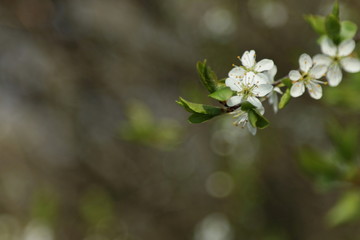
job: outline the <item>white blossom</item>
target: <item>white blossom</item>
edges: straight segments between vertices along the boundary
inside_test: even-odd
[[[321,49],[323,54],[319,54],[314,57],[314,64],[325,65],[329,68],[328,69],[326,76],[330,86],[337,86],[341,82],[342,78],[342,73],[341,68],[347,72],[351,73],[355,73],[360,71],[360,63],[359,59],[352,57],[351,55],[354,50],[356,45],[354,40],[350,39],[351,40],[346,40],[342,42],[337,46],[329,38],[325,37],[321,43]]]
[[[327,70],[327,65],[314,65],[311,57],[307,54],[302,54],[299,59],[300,71],[294,70],[290,71],[289,77],[294,83],[290,89],[290,93],[292,97],[298,97],[302,95],[305,91],[305,85],[311,97],[315,99],[320,99],[322,96],[322,89],[320,84],[324,84],[324,82],[317,80],[324,76]]]
[[[282,94],[282,92],[280,88],[278,87],[274,87],[272,91],[267,95],[269,103],[269,104],[273,106],[273,109],[276,114],[278,110],[278,102],[279,102],[278,98],[278,94]],[[274,82],[274,78],[277,72],[277,68],[275,64],[272,69],[271,69],[264,74],[266,74],[268,78],[269,84],[273,84]]]
[[[259,84],[264,81],[266,81],[266,76],[263,72],[270,70],[274,66],[274,62],[272,60],[268,59],[264,59],[258,62],[256,62],[256,54],[254,50],[250,50],[252,51],[245,51],[241,58],[237,57],[241,60],[242,66],[237,66],[232,69],[229,73],[229,77],[232,78],[244,78],[244,76],[248,73],[253,73],[255,74],[254,81],[258,83]]]
[[[266,79],[260,81],[256,81],[256,74],[252,72],[248,72],[244,77],[240,78],[236,78],[230,77],[226,79],[225,84],[232,90],[236,92],[236,96],[233,96],[227,100],[227,105],[231,107],[239,104],[244,101],[248,101],[253,105],[258,108],[262,107],[262,104],[258,97],[263,97],[270,93],[273,87]]]
[[[240,126],[243,128],[247,127],[249,131],[252,135],[255,135],[257,131],[257,128],[252,126],[248,118],[248,112],[244,111],[240,110],[242,109],[238,109],[233,112],[229,113],[234,115],[234,118],[238,118],[234,121],[234,123],[236,126]],[[263,115],[265,111],[263,107],[262,106],[256,109],[261,115]]]

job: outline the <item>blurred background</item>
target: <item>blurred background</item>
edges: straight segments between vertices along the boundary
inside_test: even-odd
[[[142,240],[241,240],[277,240],[360,239],[359,149],[360,74],[346,75],[339,88],[326,88],[322,101],[314,101],[307,96],[293,101],[275,116],[268,105],[266,114],[272,125],[253,137],[245,130],[232,126],[231,116],[224,116],[200,125],[190,125],[187,121],[188,114],[174,102],[180,95],[191,101],[217,104],[206,97],[208,93],[201,85],[195,67],[196,61],[205,59],[221,78],[226,77],[232,63],[238,64],[236,57],[246,50],[256,49],[258,59],[271,58],[278,65],[278,78],[299,67],[296,59],[304,52],[314,55],[321,51],[316,43],[317,36],[303,18],[304,14],[328,14],[334,1],[326,0],[222,0],[1,0],[0,8],[0,240]],[[360,24],[360,1],[344,0],[341,4],[341,17]]]

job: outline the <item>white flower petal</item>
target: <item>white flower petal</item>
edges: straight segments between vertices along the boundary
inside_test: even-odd
[[[293,81],[298,81],[301,77],[301,75],[299,71],[297,70],[291,70],[289,73],[289,78]]]
[[[300,96],[304,93],[305,89],[304,83],[301,81],[302,82],[297,82],[293,84],[290,90],[290,95],[293,97],[298,97]]]
[[[255,64],[256,60],[255,62],[255,51],[253,50],[249,51],[247,51],[242,55],[241,59],[242,65],[246,67],[247,68],[252,68]]]
[[[270,105],[272,105],[274,101],[274,97],[276,94],[276,92],[272,91],[274,92],[268,93],[270,94],[266,97],[268,97],[268,101]]]
[[[241,84],[239,79],[229,78],[228,77],[225,81],[225,85],[231,89],[232,90],[238,92],[242,91],[242,89]]]
[[[247,113],[240,110],[241,111],[236,110],[236,111],[229,113],[231,114],[238,115],[237,119],[235,120],[234,124],[238,126],[239,125],[241,125],[248,120],[248,115]]]
[[[315,79],[319,79],[323,76],[324,76],[328,68],[326,65],[317,65],[312,68],[311,69],[309,73],[310,76]]]
[[[306,86],[311,97],[315,99],[320,99],[322,96],[322,89],[320,85],[316,83],[312,82],[309,82]]]
[[[257,73],[254,78],[254,83],[258,85],[263,84],[269,84],[270,82],[270,81],[267,74],[261,73]]]
[[[258,98],[250,96],[251,97],[249,97],[245,100],[247,101],[253,105],[257,108],[261,108],[262,107],[262,103],[261,102]]]
[[[279,87],[276,87],[272,90],[280,94],[284,94],[283,93]]]
[[[329,66],[332,62],[333,61],[329,56],[322,54],[318,54],[313,57],[313,63],[316,65],[324,65]]]
[[[228,76],[231,78],[243,78],[245,74],[246,71],[243,68],[239,67],[235,67],[229,72]]]
[[[340,56],[341,57],[350,55],[354,50],[356,45],[354,40],[350,39],[348,40],[344,40],[346,41],[341,42],[338,48],[338,56]]]
[[[323,53],[329,56],[336,56],[337,51],[337,47],[336,46],[329,38],[326,37],[322,40],[321,45],[321,49]]]
[[[275,65],[274,64],[273,68],[272,68],[267,72],[271,80],[272,78],[272,81],[277,73],[277,66]]]
[[[243,83],[248,86],[252,86],[252,85],[256,84],[255,75],[256,77],[255,73],[250,71],[251,72],[247,72],[245,75],[244,80],[243,78]]]
[[[268,59],[264,59],[262,60],[257,63],[256,64],[254,70],[258,72],[268,71],[272,69],[274,65],[274,64],[273,60]]]
[[[310,69],[313,64],[311,57],[307,54],[305,54],[305,53],[301,55],[299,59],[299,63],[301,71],[304,71],[302,72],[307,73]]]
[[[249,121],[247,124],[247,126],[249,131],[252,135],[256,135],[257,129],[258,128],[253,127]]]
[[[351,73],[355,73],[360,71],[360,60],[356,58],[348,57],[347,58],[343,58],[341,61],[342,68],[347,72]]]
[[[273,109],[276,114],[278,111],[278,96],[275,90],[270,94],[269,99],[269,104],[273,106]]]
[[[339,64],[335,63],[333,63],[328,69],[327,75],[326,76],[328,80],[330,86],[334,87],[338,85],[341,82],[342,78],[342,73]]]
[[[262,115],[264,115],[265,112],[265,108],[261,105],[262,106],[257,108],[258,112]]]
[[[230,107],[235,106],[241,103],[242,99],[242,96],[233,96],[227,100],[227,105]]]
[[[272,91],[273,87],[271,84],[261,84],[254,88],[253,93],[259,97],[262,97],[266,95]]]

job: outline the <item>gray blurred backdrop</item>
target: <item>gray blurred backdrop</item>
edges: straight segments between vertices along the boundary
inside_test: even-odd
[[[334,1],[322,0],[117,0],[3,0],[0,4],[0,239],[9,240],[81,240],[182,240],[186,239],[205,240],[278,240],[359,239],[358,223],[336,228],[328,228],[323,221],[325,212],[333,205],[339,192],[322,193],[314,189],[311,181],[300,171],[296,162],[297,151],[307,145],[328,149],[325,127],[327,120],[337,110],[307,97],[293,100],[287,108],[274,116],[269,106],[266,113],[272,125],[254,137],[241,129],[233,126],[231,117],[227,116],[199,125],[190,125],[187,121],[187,113],[174,102],[180,96],[193,101],[212,103],[198,80],[195,65],[197,61],[205,59],[221,78],[225,77],[238,56],[246,50],[255,49],[259,59],[270,58],[278,65],[278,78],[298,67],[297,58],[303,51],[313,55],[320,51],[316,42],[317,36],[303,19],[303,14],[328,14]],[[341,16],[360,24],[360,2],[356,0],[343,0]]]

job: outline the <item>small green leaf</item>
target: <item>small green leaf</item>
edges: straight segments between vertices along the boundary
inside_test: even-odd
[[[328,213],[326,218],[329,225],[333,227],[359,218],[360,216],[360,192],[358,191],[351,191],[344,194],[344,195]]]
[[[341,23],[341,27],[340,36],[342,41],[344,40],[351,39],[356,35],[357,29],[357,25],[354,23],[350,21],[342,21]]]
[[[340,13],[339,8],[339,4],[338,0],[336,0],[333,6],[332,13],[333,15],[339,19],[339,11]]]
[[[250,124],[254,127],[256,127],[258,119],[257,116],[256,112],[252,109],[248,111],[248,117]]]
[[[188,102],[180,97],[179,100],[176,101],[176,104],[177,102],[180,106],[184,107],[185,110],[191,113],[194,113],[194,111],[190,108],[186,102]]]
[[[338,44],[339,42],[341,26],[339,20],[336,16],[332,15],[328,15],[325,20],[325,26],[327,34],[334,42],[334,43]]]
[[[185,110],[191,113],[197,113],[215,116],[219,115],[223,113],[224,113],[222,109],[218,107],[201,104],[195,103],[190,102],[180,97],[178,101],[176,101],[177,103],[185,108]]]
[[[202,83],[210,93],[211,93],[215,92],[218,88],[218,80],[216,75],[207,64],[207,62],[205,59],[202,63],[200,60],[197,64],[197,69],[200,76],[200,79]]]
[[[255,111],[257,115],[257,118],[256,127],[260,129],[263,129],[269,126],[270,123],[269,122],[266,118],[257,111]]]
[[[241,104],[241,110],[246,112],[252,109],[255,109],[256,107],[247,101],[243,102]]]
[[[200,123],[208,120],[216,116],[223,114],[224,112],[222,108],[207,105],[189,102],[184,99],[180,97],[178,101],[175,101],[180,105],[182,106],[189,112],[193,114],[188,119],[190,123]]]
[[[216,116],[217,115],[212,115],[196,113],[193,113],[188,119],[190,123],[191,123],[195,124],[204,122]]]
[[[241,110],[247,112],[248,114],[248,118],[251,125],[260,129],[266,128],[269,124],[269,121],[262,115],[257,111],[255,106],[250,103],[246,101],[242,103],[241,104]]]
[[[258,127],[256,128],[262,129],[266,128],[269,124],[269,121],[256,110],[254,109],[250,109],[248,112],[248,117],[250,124],[254,127]]]
[[[210,94],[209,97],[210,97],[219,101],[225,101],[227,100],[232,96],[234,92],[229,88],[227,87],[223,87],[225,88],[220,88],[220,89]]]
[[[325,17],[321,16],[311,15],[305,15],[305,19],[311,26],[319,35],[323,35],[326,34],[325,21]]]
[[[283,109],[289,102],[291,100],[290,89],[289,87],[282,96],[280,100],[279,105],[278,104],[279,109]]]

